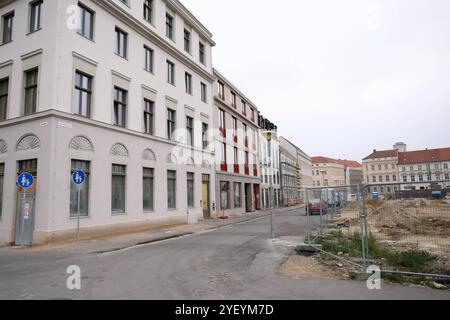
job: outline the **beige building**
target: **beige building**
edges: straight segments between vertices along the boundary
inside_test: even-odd
[[[344,186],[346,183],[345,165],[338,162],[337,160],[325,157],[312,157],[313,187],[331,187]]]
[[[369,189],[369,192],[379,192],[385,195],[394,195],[396,190],[400,190],[400,182],[398,168],[398,153],[406,151],[406,145],[403,143],[396,143],[391,150],[373,150],[373,153],[363,159],[363,170],[364,180]]]

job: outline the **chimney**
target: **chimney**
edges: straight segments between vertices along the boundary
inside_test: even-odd
[[[374,153],[378,150],[375,149],[373,149],[373,153]]]

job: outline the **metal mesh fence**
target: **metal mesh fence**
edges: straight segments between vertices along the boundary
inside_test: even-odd
[[[380,266],[386,273],[393,273],[417,275],[450,276],[450,201],[442,199],[372,199],[372,195],[363,188],[358,186],[347,186],[331,188],[312,188],[305,191],[306,210],[308,231],[306,237],[306,242],[332,255],[338,256],[362,267],[374,264]]]

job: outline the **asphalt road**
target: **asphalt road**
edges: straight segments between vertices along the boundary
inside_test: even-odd
[[[304,279],[296,280],[285,277],[278,273],[279,266],[293,249],[295,237],[303,236],[306,227],[305,217],[299,211],[278,213],[275,217],[275,232],[279,239],[269,240],[269,216],[241,224],[179,238],[102,254],[95,254],[95,244],[83,251],[59,249],[34,252],[9,249],[0,249],[0,299],[218,299],[450,299],[450,291],[441,291],[418,287],[408,287],[383,284],[382,289],[378,291],[369,291],[364,282]],[[81,269],[81,290],[67,290],[66,285],[66,268],[71,265],[78,265]]]

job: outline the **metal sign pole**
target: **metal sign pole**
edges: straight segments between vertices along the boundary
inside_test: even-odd
[[[81,187],[80,183],[77,187],[77,241],[81,240],[80,239],[80,209],[81,191]]]

